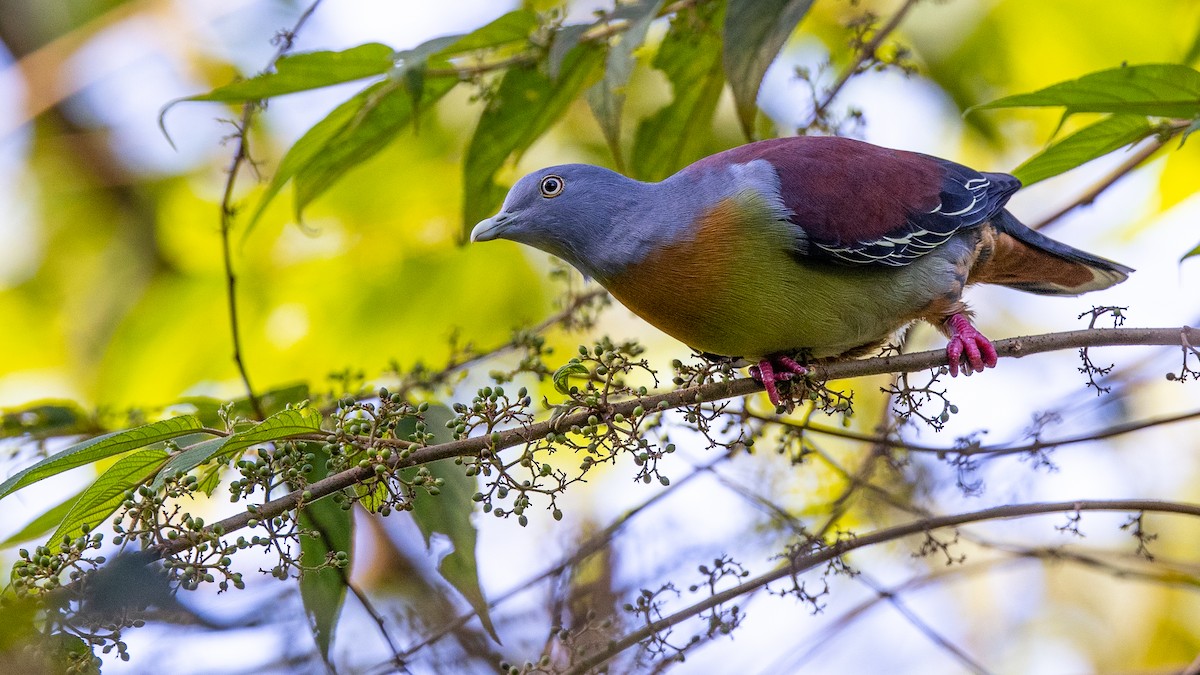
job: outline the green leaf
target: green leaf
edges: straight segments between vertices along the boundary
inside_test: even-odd
[[[609,45],[603,77],[587,91],[587,101],[602,130],[618,168],[623,170],[624,163],[620,146],[620,130],[622,113],[626,96],[625,91],[635,65],[634,53],[643,43],[649,28],[665,0],[645,0],[634,4],[618,6],[613,18],[628,20],[629,24],[625,30],[615,36],[616,43]]]
[[[1013,173],[1026,186],[1067,171],[1099,157],[1142,140],[1155,132],[1155,128],[1146,117],[1138,115],[1112,115],[1080,130],[1054,143],[1019,166]]]
[[[173,455],[162,467],[156,476],[150,487],[156,491],[162,488],[168,479],[178,473],[185,473],[203,464],[219,454],[231,437],[221,437],[206,440],[184,448],[180,452]]]
[[[64,536],[74,539],[83,533],[82,525],[96,526],[113,514],[122,503],[126,492],[140,485],[158,470],[168,456],[167,450],[152,448],[132,453],[118,460],[81,494],[46,544],[53,550],[60,550]]]
[[[494,176],[511,156],[519,156],[557,120],[582,89],[591,83],[597,74],[603,52],[593,45],[584,43],[577,46],[565,57],[557,81],[535,68],[512,68],[505,74],[481,116],[467,151],[464,163],[464,237],[478,221],[492,214],[502,201],[506,191],[494,183]]]
[[[1180,262],[1189,258],[1193,257],[1200,256],[1200,243],[1198,243],[1196,247],[1195,247],[1185,254],[1180,258]]]
[[[291,93],[315,89],[385,74],[394,66],[396,54],[392,48],[378,43],[367,43],[342,51],[318,51],[292,54],[279,59],[274,71],[245,80],[220,87],[208,93],[182,99],[188,101],[246,102],[260,100]]]
[[[152,489],[160,489],[167,479],[181,472],[185,473],[217,457],[231,455],[240,450],[256,445],[284,439],[297,435],[319,431],[322,418],[320,411],[311,407],[298,409],[294,408],[281,411],[248,428],[226,437],[210,439],[184,448],[165,463],[151,485]]]
[[[477,533],[472,520],[475,503],[472,497],[478,488],[475,479],[466,475],[462,467],[447,459],[424,465],[433,476],[444,481],[437,496],[420,494],[413,501],[412,516],[428,546],[434,532],[447,536],[454,549],[442,558],[438,568],[443,578],[459,591],[478,614],[483,626],[495,641],[500,642],[490,618],[487,601],[479,583],[476,555]],[[445,406],[431,406],[425,416],[428,427],[435,436],[435,442],[446,442],[453,439],[444,424],[455,416]],[[408,468],[404,473],[408,480],[416,476],[416,468]],[[402,435],[398,428],[397,435]]]
[[[1065,107],[1065,115],[1083,112],[1122,113],[1179,118],[1190,118],[1200,115],[1200,72],[1187,66],[1176,64],[1145,64],[1118,68],[1090,73],[1075,80],[1059,83],[1034,92],[1005,97],[971,109],[989,109],[1019,107]]]
[[[538,13],[525,9],[518,9],[505,14],[486,25],[468,34],[453,44],[450,50],[456,54],[484,49],[492,49],[503,46],[526,43],[530,36],[539,26]]]
[[[294,180],[296,184],[295,216],[300,217],[304,207],[330,187],[348,171],[383,149],[388,141],[413,119],[413,99],[402,81],[389,79],[370,86],[336,108],[295,142],[285,155],[258,203],[243,233],[243,238],[248,235],[267,208],[285,185]],[[442,77],[424,81],[419,109],[425,111],[457,84],[458,79]]]
[[[711,4],[677,14],[653,61],[654,66],[665,73],[672,85],[674,98],[670,103],[640,123],[636,134],[632,157],[632,172],[642,180],[662,180],[687,164],[703,156],[711,133],[711,121],[724,84],[721,54],[721,39],[714,26],[720,17]],[[695,28],[698,21],[705,27],[702,31]]]
[[[224,424],[220,409],[225,408],[229,417],[252,418],[255,412],[247,397],[242,397],[229,402],[224,399],[197,396],[180,398],[179,403],[194,408],[194,413],[205,426],[216,428]],[[271,389],[258,394],[259,403],[267,416],[305,402],[311,398],[308,383],[299,383]]]
[[[49,533],[61,523],[76,501],[83,494],[83,490],[81,490],[37,517],[20,530],[0,543],[0,549],[11,547],[19,543],[39,538]]]
[[[799,23],[812,6],[814,0],[729,0],[724,23],[723,53],[725,74],[730,84],[739,120],[746,138],[753,141],[754,120],[757,112],[757,96],[765,73]]]
[[[323,566],[339,551],[352,555],[353,529],[352,511],[344,509],[331,499],[324,498],[305,505],[299,511],[301,558],[301,571],[299,583],[302,600],[314,634],[314,638],[322,654],[327,657],[348,586],[347,574],[350,560],[346,560],[346,566]],[[315,453],[313,474],[309,476],[311,482],[328,476],[326,464],[330,456],[315,443],[308,449]]]
[[[585,35],[595,24],[573,24],[562,26],[554,32],[547,56],[547,72],[552,80],[557,80],[566,58],[579,44]]]
[[[581,363],[572,361],[562,366],[555,371],[552,377],[552,381],[555,388],[558,392],[565,395],[570,393],[570,377],[588,377],[590,372],[586,366]]]
[[[390,80],[370,88],[357,98],[361,104],[351,117],[328,137],[321,147],[316,149],[296,171],[294,177],[296,218],[300,218],[304,208],[353,168],[359,165],[383,149],[391,139],[412,121],[414,113],[414,101],[409,90],[400,82]],[[458,78],[441,77],[424,80],[418,109],[427,110],[458,83]]]
[[[70,435],[84,432],[93,426],[87,414],[77,405],[71,402],[46,401],[27,405],[25,408],[5,411],[0,417],[0,438],[27,435],[37,438]]]
[[[93,438],[55,454],[15,474],[0,485],[0,499],[15,491],[48,477],[112,456],[201,430],[201,424],[195,416],[188,415],[173,418]]]

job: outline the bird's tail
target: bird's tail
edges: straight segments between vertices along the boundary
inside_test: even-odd
[[[1134,269],[1072,247],[1045,236],[1027,227],[1006,210],[1002,210],[991,220],[998,233],[994,257],[973,281],[999,284],[1038,294],[1072,296],[1110,287],[1125,280]]]

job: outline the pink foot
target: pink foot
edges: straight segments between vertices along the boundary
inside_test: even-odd
[[[962,314],[954,314],[946,322],[952,333],[946,349],[950,373],[953,377],[959,374],[960,359],[965,356],[964,374],[968,376],[974,372],[981,371],[986,367],[995,367],[998,360],[997,352],[989,340],[972,325],[967,317]]]
[[[751,366],[749,370],[751,377],[762,384],[772,404],[778,406],[783,403],[776,386],[776,382],[790,380],[797,376],[802,376],[807,373],[807,369],[792,358],[785,355],[774,355],[761,360],[757,366]],[[775,372],[778,367],[779,372]]]

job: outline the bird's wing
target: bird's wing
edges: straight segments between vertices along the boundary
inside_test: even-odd
[[[1021,184],[1014,176],[998,173],[981,173],[956,163],[923,154],[888,149],[848,139],[825,137],[798,137],[755,143],[724,153],[724,161],[741,163],[761,159],[770,162],[778,175],[780,198],[791,213],[789,220],[797,226],[796,255],[851,264],[904,266],[938,248],[960,230],[976,226],[996,215]]]

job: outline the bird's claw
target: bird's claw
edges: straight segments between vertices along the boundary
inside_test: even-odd
[[[777,407],[782,405],[782,399],[777,388],[776,383],[780,381],[788,381],[807,373],[807,369],[792,358],[785,355],[775,355],[761,360],[758,365],[751,366],[749,370],[751,377],[762,384],[772,404]]]
[[[962,364],[963,373],[968,376],[989,367],[995,367],[998,361],[998,356],[994,347],[988,339],[974,327],[963,314],[955,314],[946,321],[952,333],[946,348],[949,369],[951,376],[956,377]],[[965,362],[961,359],[965,356]]]

